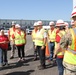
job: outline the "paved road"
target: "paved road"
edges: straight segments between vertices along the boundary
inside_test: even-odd
[[[17,50],[15,52],[15,58],[11,60],[9,59],[10,57],[10,51],[8,51],[8,57],[9,63],[10,65],[5,67],[0,71],[0,75],[58,75],[58,71],[57,66],[53,66],[48,64],[47,59],[46,62],[47,68],[44,70],[38,70],[37,66],[39,65],[39,60],[35,61],[33,61],[33,49],[31,37],[30,35],[27,35],[27,43],[25,47],[25,53],[26,57],[25,58],[26,60],[24,62],[20,63],[16,62],[18,61]]]

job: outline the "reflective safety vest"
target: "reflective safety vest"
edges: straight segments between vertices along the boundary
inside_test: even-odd
[[[69,64],[71,64],[76,65],[76,29],[74,28],[75,29],[70,29],[70,30],[72,37],[72,42],[71,46],[69,46],[67,50],[65,52],[64,56],[64,60],[63,61]]]
[[[35,45],[37,46],[41,46],[45,45],[44,42],[44,34],[45,30],[43,29],[39,30],[41,31],[37,31],[35,41]]]
[[[16,30],[15,34],[15,38],[14,41],[15,39],[15,44],[18,45],[24,44],[26,42],[24,37],[25,35],[25,33],[21,31],[21,34],[19,34]]]
[[[36,33],[34,29],[32,32],[32,39],[34,43],[35,41]]]
[[[12,36],[14,33],[14,32],[13,28],[11,28],[9,29],[10,33],[10,42],[12,39],[13,41]]]
[[[61,56],[61,59],[63,57],[64,53],[62,49],[60,47],[60,52],[58,52],[57,56]],[[61,38],[64,34],[65,36],[65,31],[61,31],[58,33],[56,34],[59,35]],[[57,47],[57,46],[56,45],[56,47]]]
[[[56,34],[55,28],[52,32],[51,30],[52,29],[48,30],[48,37],[50,42],[55,42]]]

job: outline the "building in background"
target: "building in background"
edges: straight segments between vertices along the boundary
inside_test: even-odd
[[[11,25],[12,21],[16,21],[17,23],[21,25],[21,27],[28,28],[33,27],[34,22],[39,21],[37,20],[26,20],[20,19],[22,20],[14,19],[0,19],[0,28],[9,29],[7,28],[11,27]],[[44,26],[50,25],[49,24],[49,22],[52,21],[57,22],[54,20],[40,20],[42,21]],[[67,22],[70,24],[70,22],[68,20]]]

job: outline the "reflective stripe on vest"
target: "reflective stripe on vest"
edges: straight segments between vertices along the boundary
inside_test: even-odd
[[[35,44],[35,45],[39,46],[43,46],[44,44],[44,36],[43,35],[45,31],[46,30],[42,29],[40,31],[36,33]]]
[[[55,30],[51,31],[51,30],[48,31],[49,41],[51,42],[55,42],[56,34]]]
[[[76,51],[75,50],[71,50],[69,47],[67,50],[74,54],[76,54]]]
[[[70,29],[70,31],[72,35],[72,43],[70,47],[70,49],[76,51],[76,29]]]
[[[32,32],[32,39],[34,43],[35,41],[36,33],[34,29]]]
[[[76,33],[76,29],[70,29],[70,31],[72,35],[72,44],[68,49],[67,51],[66,49],[64,56],[64,60],[63,61],[70,64],[76,65],[76,48],[75,50],[76,46],[75,48],[76,44],[76,41],[75,43],[76,39],[76,35],[75,37]]]
[[[60,31],[58,34],[61,38],[64,34],[65,36],[65,31]],[[61,51],[63,52],[60,52],[56,55],[59,56],[64,55],[64,53],[62,49]],[[60,47],[60,49],[61,49],[61,48]]]
[[[25,37],[24,39],[25,33],[21,31],[21,34],[18,34],[18,32],[15,32],[15,44],[17,45],[26,43],[25,42]]]

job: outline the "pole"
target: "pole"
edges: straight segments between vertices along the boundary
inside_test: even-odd
[[[73,0],[73,9],[76,8],[76,0]]]

